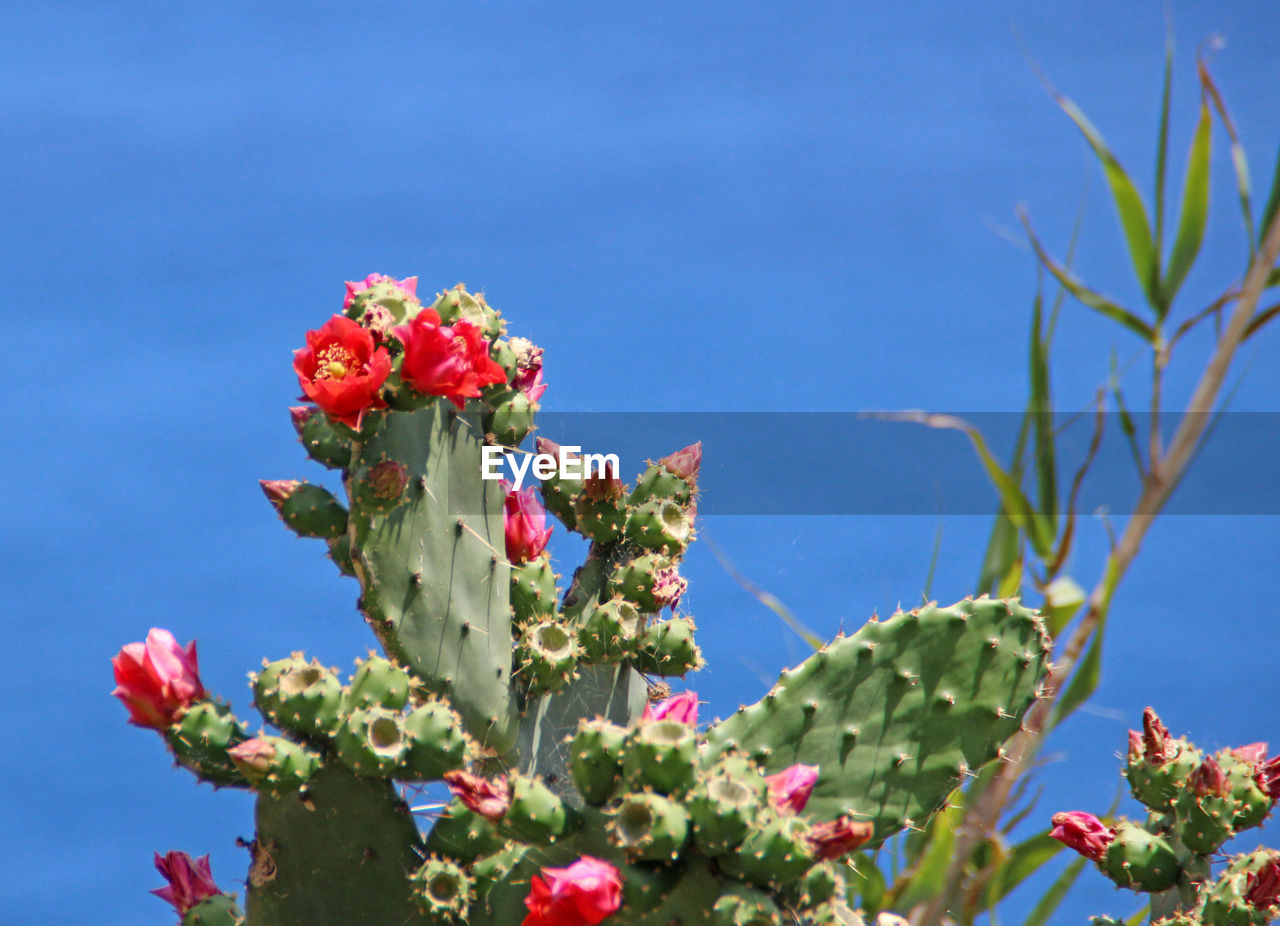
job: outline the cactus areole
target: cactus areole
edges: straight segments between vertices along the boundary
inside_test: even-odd
[[[1039,615],[1014,601],[983,598],[896,614],[834,641],[782,676],[758,702],[707,726],[694,691],[648,697],[703,665],[680,564],[696,534],[700,443],[657,457],[627,486],[614,456],[585,454],[539,439],[535,449],[558,466],[518,464],[514,486],[496,480],[494,461],[521,458],[545,392],[542,351],[525,337],[509,337],[503,315],[459,283],[424,305],[415,278],[373,274],[347,285],[294,354],[293,369],[307,404],[287,410],[306,456],[338,476],[339,492],[293,479],[263,480],[263,491],[286,527],[299,537],[322,541],[339,572],[359,584],[356,605],[379,650],[360,657],[348,677],[298,652],[276,655],[251,677],[253,704],[270,727],[257,734],[199,681],[195,647],[158,628],[114,658],[117,691],[135,725],[157,730],[180,764],[205,782],[255,791],[257,806],[243,905],[214,885],[206,862],[175,851],[157,859],[169,886],[158,891],[189,925],[310,926],[558,926],[856,922],[842,858],[926,822],[964,778],[995,758],[1041,690],[1050,648]],[[1163,780],[1182,753],[1153,716],[1133,744],[1134,778],[1175,814],[1228,810],[1242,820],[1269,806],[1280,776],[1263,750],[1209,764],[1184,791]],[[1155,886],[1176,869],[1159,834],[1127,833],[1067,814],[1054,834],[1138,884]],[[1265,858],[1240,871],[1218,902],[1225,909],[1271,909],[1280,891],[1277,865]],[[551,561],[549,516],[590,543],[582,565],[559,574]],[[444,810],[411,810],[405,787],[443,781],[456,797]],[[560,462],[600,462],[569,472]]]

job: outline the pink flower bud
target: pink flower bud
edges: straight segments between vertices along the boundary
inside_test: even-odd
[[[527,562],[538,556],[545,550],[553,529],[546,526],[546,512],[538,501],[534,487],[518,491],[514,490],[506,480],[502,480],[501,484],[506,494],[504,505],[504,528],[506,552],[509,560],[517,564]]]
[[[702,452],[701,441],[670,454],[658,462],[673,474],[683,479],[692,486],[696,485],[699,475]]]
[[[251,778],[260,778],[269,772],[277,752],[276,748],[270,741],[255,737],[227,750],[228,755],[239,769]]]
[[[206,899],[223,893],[212,880],[208,854],[193,861],[186,852],[171,851],[163,856],[156,852],[154,865],[170,884],[165,887],[150,892],[173,905],[180,916],[184,916],[190,909]]]
[[[766,777],[770,803],[781,813],[798,813],[805,807],[818,778],[819,766],[798,764],[790,767],[779,773]]]
[[[1190,784],[1195,794],[1202,797],[1210,794],[1220,797],[1226,797],[1229,793],[1229,789],[1224,771],[1214,757],[1210,757],[1205,759],[1190,777]]]
[[[358,294],[378,284],[383,283],[389,284],[402,291],[405,301],[412,300],[416,301],[416,287],[419,280],[416,276],[397,281],[392,277],[381,274],[374,273],[369,275],[361,282],[345,281],[346,293],[343,308],[347,310]]]
[[[1248,873],[1246,885],[1245,901],[1254,908],[1264,910],[1276,905],[1280,900],[1280,859],[1273,855],[1259,871]]]
[[[1142,758],[1144,746],[1142,734],[1138,731],[1132,729],[1128,731],[1128,757],[1130,761],[1136,761]]]
[[[206,697],[198,672],[196,644],[193,640],[184,647],[180,646],[169,631],[152,627],[145,641],[127,644],[111,661],[117,686],[111,693],[120,699],[130,711],[130,723],[165,731],[189,705]]]
[[[646,704],[641,718],[641,722],[670,720],[696,728],[698,721],[698,697],[694,691],[688,691],[655,703],[651,702]]]
[[[836,820],[814,825],[806,839],[817,860],[834,859],[839,858],[868,842],[871,838],[874,830],[874,825],[868,821],[856,821],[849,815],[844,815]]]
[[[1280,755],[1259,765],[1255,774],[1255,778],[1260,788],[1268,794],[1273,802],[1280,799]]]
[[[310,406],[299,406],[289,408],[292,423],[299,436],[302,437],[302,431],[307,422],[320,410]]]
[[[1052,818],[1053,828],[1048,835],[1093,861],[1100,861],[1115,836],[1115,831],[1101,822],[1097,817],[1084,812],[1074,811],[1057,813]]]
[[[1146,707],[1143,714],[1143,733],[1144,755],[1147,762],[1154,766],[1160,766],[1176,755],[1176,747],[1171,741],[1169,730],[1165,727],[1156,714],[1153,708]]]
[[[1252,764],[1266,762],[1268,747],[1267,742],[1256,742],[1251,744],[1244,745],[1230,750],[1231,755],[1242,762]]]
[[[508,342],[516,357],[516,370],[511,384],[514,389],[524,393],[531,404],[537,402],[546,391],[547,386],[542,380],[542,362],[543,350],[525,338],[513,338]]]
[[[605,461],[603,474],[597,474],[593,469],[589,476],[583,480],[582,487],[584,495],[588,500],[597,502],[601,501],[615,502],[621,499],[625,493],[625,486],[621,479],[617,477],[611,461]]]
[[[608,863],[590,856],[583,857],[564,869],[547,868],[531,879],[531,891],[524,901],[529,912],[521,926],[595,926],[620,909],[622,902],[622,880],[617,869]]]
[[[260,480],[260,486],[264,494],[278,513],[281,507],[301,484],[298,480]]]
[[[506,813],[510,805],[511,797],[510,784],[504,775],[492,780],[469,774],[460,770],[445,772],[444,779],[450,790],[469,810],[495,822],[501,819]]]

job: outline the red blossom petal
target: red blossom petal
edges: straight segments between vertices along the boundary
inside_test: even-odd
[[[770,803],[781,812],[800,812],[806,805],[818,777],[819,767],[814,765],[796,764],[776,774],[765,777],[768,783]]]
[[[698,695],[692,691],[685,691],[680,694],[656,703],[651,702],[646,704],[640,721],[652,721],[671,720],[696,728],[698,721]]]

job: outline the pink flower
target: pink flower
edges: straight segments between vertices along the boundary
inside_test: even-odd
[[[367,276],[365,280],[359,282],[345,281],[346,293],[343,307],[345,311],[352,303],[358,294],[378,284],[383,283],[389,284],[401,290],[405,301],[412,300],[417,302],[416,291],[418,280],[416,276],[397,281],[392,277],[381,274],[374,273]]]
[[[333,419],[359,431],[364,413],[369,410],[387,408],[379,393],[393,366],[388,351],[375,345],[374,337],[369,331],[345,316],[334,315],[322,328],[306,332],[306,347],[294,352],[294,369],[306,398],[312,400]]]
[[[185,648],[180,646],[169,631],[152,627],[145,641],[128,644],[111,660],[117,685],[112,694],[121,700],[130,711],[130,723],[159,730],[166,730],[181,712],[194,702],[205,698],[205,691],[198,674],[196,643],[192,640]]]
[[[506,813],[510,805],[511,795],[509,781],[503,776],[491,780],[470,774],[460,770],[445,772],[444,779],[450,790],[469,810],[495,822],[501,819]]]
[[[818,777],[819,766],[796,764],[772,776],[766,776],[770,803],[780,812],[789,812],[798,813],[805,807]]]
[[[549,868],[543,869],[541,875],[532,877],[530,893],[524,901],[529,913],[522,922],[522,926],[595,926],[622,907],[622,881],[617,869],[608,863],[590,856],[583,856],[567,868],[561,869]]]
[[[170,884],[165,887],[150,892],[173,905],[180,916],[184,916],[190,909],[206,899],[223,893],[214,882],[212,878],[208,854],[193,861],[186,852],[171,851],[163,856],[156,852],[154,865]]]
[[[698,722],[698,698],[696,693],[690,690],[656,703],[646,703],[640,722],[669,720],[696,727]]]
[[[490,357],[488,344],[483,339],[480,329],[467,320],[459,320],[451,326],[441,326],[439,316],[433,309],[423,309],[408,324],[394,328],[393,333],[406,346],[401,374],[405,382],[420,393],[445,397],[459,409],[464,408],[466,397],[479,397],[482,386],[507,383],[505,369]]]
[[[671,454],[659,461],[661,465],[674,475],[683,479],[691,485],[696,485],[699,475],[702,452],[701,443],[698,442]]]
[[[821,860],[839,858],[868,842],[873,835],[874,825],[868,821],[856,821],[849,815],[844,815],[834,821],[818,824],[812,827],[806,839],[816,859]]]
[[[533,487],[518,491],[514,490],[509,482],[502,480],[501,485],[506,494],[504,504],[504,529],[507,558],[515,564],[527,562],[541,555],[545,549],[552,533],[552,528],[546,526],[546,511],[539,502]]]
[[[1273,801],[1280,800],[1280,756],[1259,764],[1254,776],[1260,788],[1266,792]]]
[[[1049,835],[1092,861],[1100,861],[1115,836],[1115,831],[1101,822],[1097,817],[1084,812],[1074,811],[1057,813],[1052,818],[1053,827]]]
[[[1191,774],[1189,784],[1196,795],[1203,796],[1210,794],[1221,797],[1226,797],[1230,790],[1228,786],[1225,773],[1215,758],[1209,757],[1204,759],[1201,765]]]

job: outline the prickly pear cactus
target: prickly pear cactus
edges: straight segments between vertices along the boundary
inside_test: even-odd
[[[658,682],[702,667],[696,623],[680,606],[687,585],[679,566],[696,532],[700,444],[648,463],[631,486],[596,455],[573,455],[540,438],[534,450],[551,465],[539,491],[484,478],[490,458],[528,440],[543,391],[540,349],[524,338],[508,338],[502,316],[459,284],[423,305],[416,282],[377,275],[347,285],[345,304],[294,353],[294,371],[310,404],[290,411],[306,455],[339,476],[344,499],[319,484],[264,480],[263,491],[291,532],[324,542],[337,569],[360,584],[356,603],[381,650],[360,658],[348,678],[298,652],[266,663],[251,679],[253,703],[273,730],[256,735],[199,682],[195,650],[161,629],[122,650],[115,662],[118,690],[135,724],[159,730],[180,764],[214,785],[252,789],[258,801],[244,909],[214,884],[206,863],[175,852],[163,859],[169,897],[185,923],[267,926],[614,923],[671,926],[858,922],[841,859],[930,817],[967,775],[994,759],[1039,691],[1050,653],[1038,615],[1015,602],[980,599],[896,614],[832,643],[783,676],[760,701],[709,727],[699,723],[697,695]],[[1216,848],[1220,835],[1265,816],[1270,800],[1237,761],[1185,786],[1187,751],[1161,769],[1135,767],[1130,778],[1180,830],[1172,843],[1156,828],[1108,839],[1116,859],[1103,864],[1120,882],[1153,890],[1187,867],[1187,847]],[[1240,864],[1203,905],[1243,923],[1268,861],[1255,859]],[[585,559],[565,583],[551,565],[547,512],[591,542]],[[442,781],[454,799],[434,816],[414,818],[404,795]]]
[[[1263,926],[1280,914],[1280,852],[1264,848],[1229,856],[1223,849],[1226,843],[1240,833],[1263,824],[1280,796],[1280,758],[1267,759],[1268,744],[1259,742],[1206,755],[1184,737],[1173,737],[1152,708],[1145,709],[1141,731],[1131,730],[1124,774],[1133,795],[1148,812],[1140,822],[1121,819],[1111,824],[1081,810],[1054,814],[1052,836],[1096,863],[1100,871],[1119,887],[1150,895],[1151,922],[1163,926]],[[1112,922],[1108,917],[1097,917],[1094,922]]]

